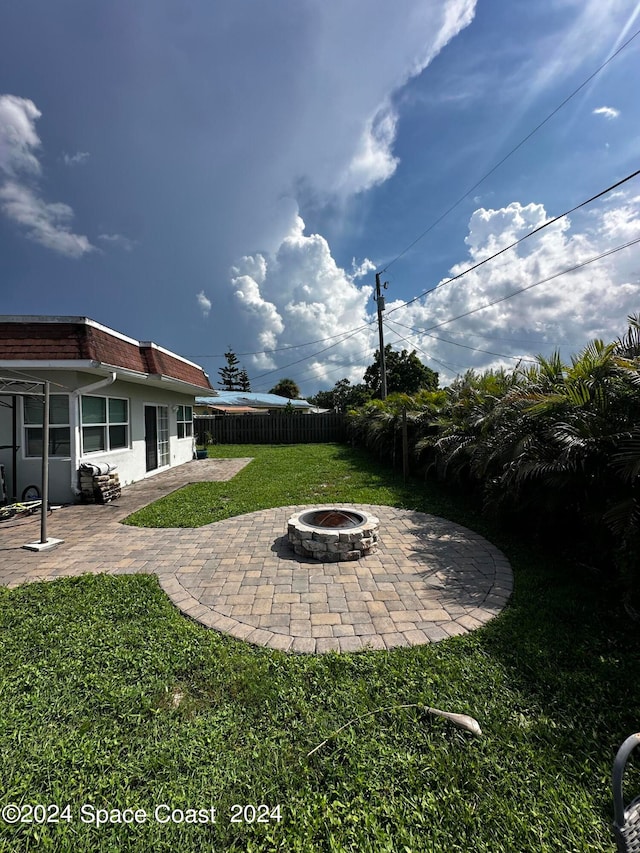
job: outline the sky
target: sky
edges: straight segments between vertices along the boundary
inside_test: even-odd
[[[274,0],[122,0],[88,3],[83,0],[23,0],[5,5],[0,40],[0,314],[83,315],[139,340],[150,340],[202,365],[216,388],[227,349],[235,351],[255,391],[269,391],[283,376],[295,379],[304,397],[329,388],[344,377],[359,383],[378,346],[375,273],[385,282],[384,342],[416,353],[447,384],[466,370],[514,366],[558,349],[567,361],[596,336],[609,341],[625,331],[627,315],[640,311],[640,245],[622,246],[640,238],[640,175],[467,274],[465,270],[640,169],[640,34],[595,73],[640,27],[638,0]]]

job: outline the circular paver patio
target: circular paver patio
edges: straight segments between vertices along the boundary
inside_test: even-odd
[[[38,518],[0,525],[0,584],[11,587],[24,583],[92,573],[153,573],[176,606],[187,615],[205,625],[247,641],[277,649],[301,653],[346,652],[369,648],[381,650],[432,642],[471,631],[495,617],[506,604],[513,588],[512,570],[505,556],[483,537],[448,520],[413,511],[375,505],[341,504],[376,515],[380,521],[378,552],[354,562],[322,563],[294,555],[287,539],[287,521],[292,514],[308,507],[288,506],[250,513],[195,529],[144,529],[120,523],[129,513],[190,482],[223,481],[235,476],[251,459],[211,459],[185,464],[123,489],[121,498],[108,505],[71,506],[51,514],[49,534],[65,540],[54,549],[38,553],[22,550],[22,544],[38,540]]]
[[[340,504],[346,507],[375,514],[380,520],[380,540],[377,554],[356,561],[324,563],[294,555],[286,535],[288,517],[303,506],[281,507],[247,514],[208,526],[208,547],[199,542],[200,558],[168,575],[160,574],[161,585],[182,611],[208,626],[253,643],[293,652],[313,653],[383,649],[429,643],[473,630],[496,616],[506,604],[514,584],[508,559],[482,536],[442,518],[386,506]]]

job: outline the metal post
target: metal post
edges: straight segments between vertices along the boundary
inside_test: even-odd
[[[43,436],[42,460],[41,515],[41,544],[47,544],[47,517],[48,495],[48,468],[49,446],[50,404],[50,385],[47,380],[44,384],[43,428],[42,430]]]
[[[385,308],[385,301],[383,296],[381,296],[380,273],[376,273],[376,299],[378,320],[379,340],[380,362],[381,384],[381,400],[386,399],[387,395],[386,360],[385,356],[383,332],[382,313]]]
[[[17,395],[13,395],[12,398],[12,492],[11,499],[13,502],[17,501],[17,416]]]

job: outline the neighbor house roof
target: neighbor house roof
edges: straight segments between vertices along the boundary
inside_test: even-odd
[[[247,406],[255,408],[281,408],[290,404],[293,408],[304,409],[311,409],[311,404],[305,400],[292,400],[275,394],[231,391],[216,391],[216,397],[198,397],[195,402],[201,405],[234,407],[239,406]]]
[[[265,410],[254,407],[246,406],[234,406],[209,404],[207,408],[214,412],[224,414],[264,414]]]
[[[17,367],[26,362],[30,366],[57,368],[63,367],[81,369],[114,368],[151,378],[169,380],[203,390],[211,390],[209,379],[200,366],[152,342],[137,341],[85,317],[73,316],[22,316],[0,315],[0,364],[9,367]]]

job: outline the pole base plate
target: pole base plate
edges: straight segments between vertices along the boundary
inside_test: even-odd
[[[49,538],[44,542],[39,542],[27,544],[23,545],[22,548],[28,550],[32,551],[37,552],[48,550],[64,542],[64,540],[60,539],[53,538]]]

